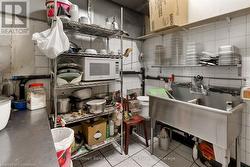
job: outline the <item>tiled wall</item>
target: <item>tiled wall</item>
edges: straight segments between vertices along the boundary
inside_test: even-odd
[[[155,76],[159,75],[166,76],[170,76],[170,74],[181,75],[199,75],[215,77],[230,77],[234,78],[239,77],[246,77],[249,83],[250,79],[250,15],[240,16],[242,17],[233,18],[230,23],[225,20],[215,22],[188,30],[182,31],[179,34],[182,40],[183,53],[180,53],[180,55],[185,55],[185,47],[188,42],[198,42],[204,45],[204,50],[215,53],[218,51],[218,47],[222,45],[231,44],[236,46],[240,49],[240,53],[242,57],[242,66],[241,70],[236,67],[180,67],[178,68],[174,67],[161,70],[157,68],[150,67],[155,64],[155,45],[163,45],[165,49],[165,55],[175,56],[171,49],[171,45],[174,43],[173,36],[176,34],[169,34],[162,36],[151,38],[146,40],[143,44],[143,52],[145,56],[147,69],[147,74]],[[242,151],[242,162],[250,165],[250,104],[248,104],[243,114],[242,127],[241,141]],[[206,80],[206,83],[212,85],[228,86],[233,87],[242,87],[245,83],[241,81],[217,80]],[[163,86],[165,84],[161,81],[147,80],[146,84],[147,88]],[[176,78],[177,81],[184,82],[191,82],[190,78]]]

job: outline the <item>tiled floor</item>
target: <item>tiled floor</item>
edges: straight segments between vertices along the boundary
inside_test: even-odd
[[[142,141],[134,136],[133,136],[130,143],[128,155],[121,155],[118,150],[118,148],[114,146],[110,146],[98,151],[91,155],[85,157],[80,160],[74,161],[74,167],[199,167],[193,162],[192,155],[192,149],[173,140],[171,143],[168,151],[164,151],[158,148],[158,142],[156,139],[154,143],[155,145],[155,155],[151,155],[149,151],[149,147],[146,147]],[[206,167],[198,161],[196,162],[202,167]]]

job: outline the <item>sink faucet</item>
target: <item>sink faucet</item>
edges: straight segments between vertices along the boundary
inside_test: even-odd
[[[190,92],[192,93],[199,94],[208,95],[208,90],[204,84],[203,80],[203,76],[197,75],[198,76],[194,76],[193,80],[194,82],[195,83],[191,85]]]

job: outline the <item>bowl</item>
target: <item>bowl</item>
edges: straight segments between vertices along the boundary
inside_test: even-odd
[[[87,49],[86,48],[85,53],[90,54],[97,54],[97,51],[94,49]]]
[[[11,100],[7,98],[3,97],[0,97],[0,113],[1,117],[0,118],[0,130],[1,130],[5,128],[9,120],[11,111]]]
[[[89,112],[95,114],[99,114],[103,112],[104,112],[105,107],[106,105],[105,106],[106,100],[104,99],[95,99],[97,100],[92,100],[86,103],[89,107]]]
[[[73,91],[73,96],[82,100],[90,98],[92,95],[92,89],[90,88],[86,88],[84,89],[78,90],[74,92]]]

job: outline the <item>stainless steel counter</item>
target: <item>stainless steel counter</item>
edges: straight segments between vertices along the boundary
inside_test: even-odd
[[[57,159],[52,137],[50,130],[46,109],[39,109],[41,110],[27,111],[22,111],[16,112],[11,114],[11,117],[6,128],[0,131],[0,166],[7,167],[7,166],[18,167],[58,167]]]

